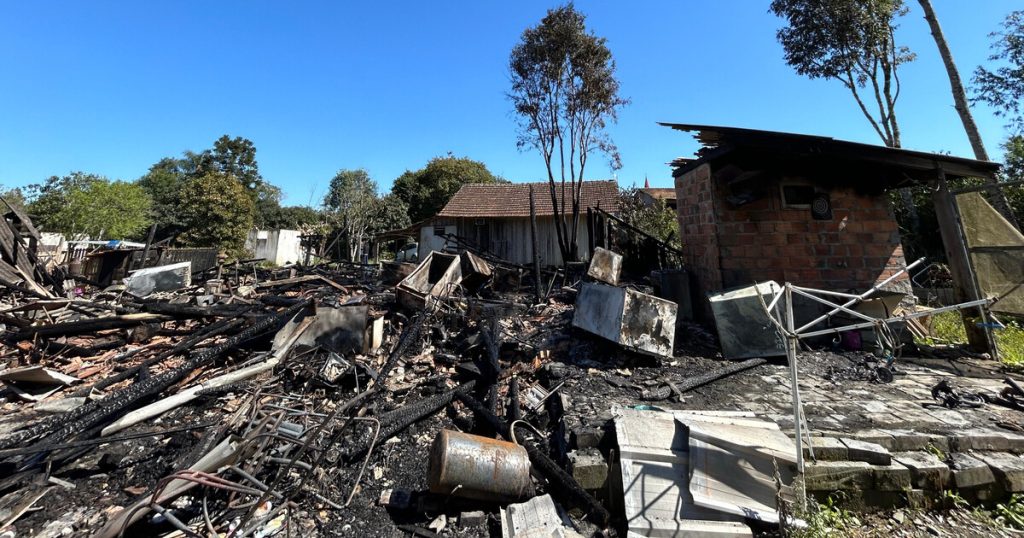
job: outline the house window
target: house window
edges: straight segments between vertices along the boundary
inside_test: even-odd
[[[782,183],[780,186],[783,206],[784,208],[801,209],[807,209],[811,208],[816,192],[814,187],[811,185],[795,183]]]
[[[446,235],[445,234],[445,226],[443,225],[434,225],[433,228],[433,232],[434,236],[438,236],[438,237]]]

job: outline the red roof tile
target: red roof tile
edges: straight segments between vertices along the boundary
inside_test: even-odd
[[[468,184],[463,186],[440,212],[438,217],[526,217],[530,216],[529,203],[529,187],[533,185],[537,216],[554,215],[548,182],[532,183],[490,184]],[[598,207],[610,211],[616,210],[619,196],[617,182],[613,180],[584,181],[581,196],[581,212],[588,207]],[[560,206],[562,203],[561,186],[556,184],[556,192]],[[571,197],[566,206],[566,214],[571,213]],[[566,195],[571,196],[568,181],[566,187]]]

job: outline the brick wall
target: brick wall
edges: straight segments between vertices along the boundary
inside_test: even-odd
[[[890,276],[906,264],[895,219],[887,195],[859,195],[851,189],[831,189],[830,194],[833,210],[833,220],[813,220],[809,209],[784,208],[778,186],[770,187],[768,196],[742,206],[734,207],[725,201],[724,187],[712,183],[710,166],[706,164],[677,178],[678,212],[682,240],[689,264],[697,279],[700,293],[741,286],[764,280],[789,281],[802,286],[837,291],[861,291]],[[909,293],[909,280],[904,276],[887,288]]]
[[[694,297],[702,297],[710,292],[721,290],[723,286],[717,230],[718,225],[715,205],[718,203],[713,196],[710,165],[704,164],[675,179],[677,195],[677,212],[687,268],[692,272],[696,286]]]

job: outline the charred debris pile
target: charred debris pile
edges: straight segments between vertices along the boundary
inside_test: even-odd
[[[1,269],[0,316],[3,398],[0,424],[0,531],[10,535],[183,536],[357,535],[362,536],[527,536],[540,524],[563,536],[624,534],[622,499],[609,498],[607,487],[581,484],[581,463],[570,461],[561,380],[569,363],[620,369],[633,361],[654,364],[673,351],[675,304],[618,284],[619,266],[580,268],[578,276],[543,275],[551,290],[538,305],[529,269],[463,252],[456,254],[433,253],[417,265],[328,264],[267,269],[255,261],[191,273],[188,262],[141,269],[112,286],[98,286],[45,265],[35,257],[31,238],[39,236],[27,218],[7,220]],[[574,320],[574,305],[585,286],[596,310],[607,307],[607,297],[627,295],[649,313],[593,310],[592,320]],[[660,379],[633,391],[662,400],[685,388]],[[607,251],[600,258],[617,265],[622,261]],[[602,349],[603,360],[589,354]]]

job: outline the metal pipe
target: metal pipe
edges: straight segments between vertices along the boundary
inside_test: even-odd
[[[804,473],[804,464],[802,446],[801,402],[799,393],[797,361],[796,355],[798,338],[795,333],[792,300],[792,286],[787,283],[785,287],[786,302],[785,306],[787,320],[786,351],[790,369],[791,395],[794,418],[796,454],[798,472]]]
[[[834,303],[797,288],[798,287],[793,286],[792,291],[797,294],[805,297],[848,314],[868,321],[876,321],[877,319]]]
[[[864,299],[873,292],[888,284],[904,273],[916,266],[924,262],[926,258],[921,258],[897,272],[882,282],[876,284],[863,293],[851,299],[842,305],[844,307],[849,307],[858,302]],[[833,309],[833,310],[819,317],[796,330],[796,332],[801,332],[832,316],[840,310]]]
[[[865,322],[839,327],[799,334],[797,338],[806,338],[864,328],[874,327],[880,323],[885,324],[897,321],[902,321],[935,315],[939,313],[986,305],[992,301],[991,299],[981,299],[977,300],[933,309],[927,311],[911,313],[892,317],[884,319],[877,319],[871,322]]]

